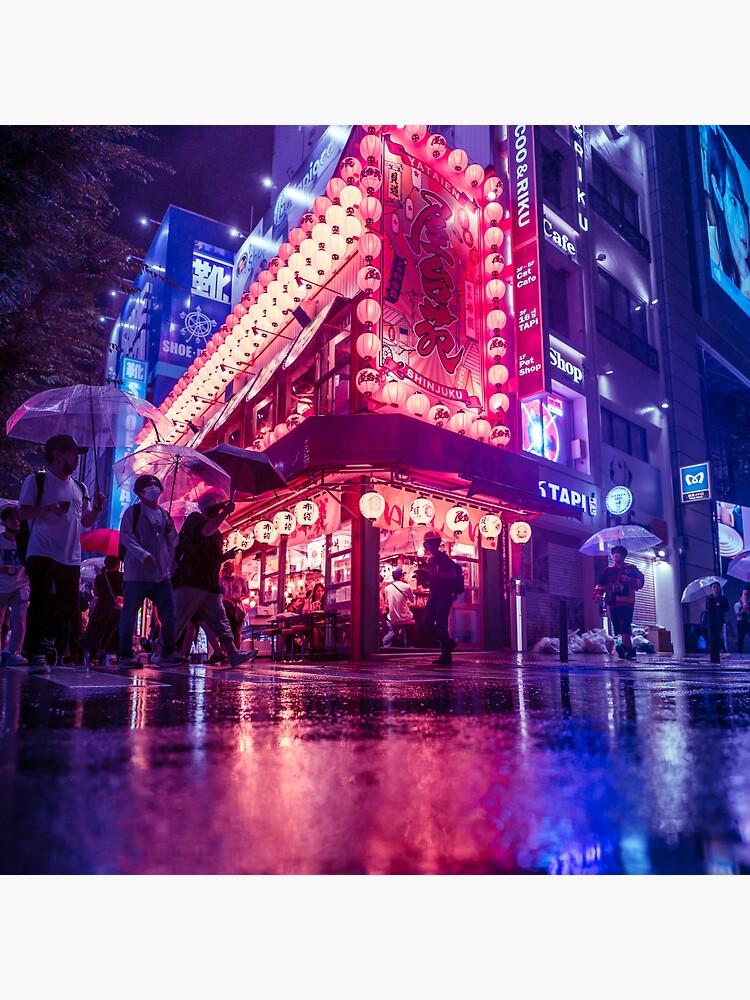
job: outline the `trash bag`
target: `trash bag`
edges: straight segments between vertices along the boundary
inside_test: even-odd
[[[532,652],[546,654],[555,654],[559,655],[559,639],[545,636],[540,639],[532,648]]]

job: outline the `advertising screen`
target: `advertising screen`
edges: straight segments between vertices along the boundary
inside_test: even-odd
[[[521,401],[521,426],[523,451],[554,462],[566,462],[569,451],[569,437],[567,423],[567,400],[547,393]]]
[[[710,264],[712,277],[742,310],[750,317],[750,279],[749,226],[750,172],[720,126],[699,126],[705,211],[709,245]]]
[[[729,561],[744,551],[750,550],[750,507],[737,505],[729,501],[716,501],[720,563],[722,576],[726,573]]]

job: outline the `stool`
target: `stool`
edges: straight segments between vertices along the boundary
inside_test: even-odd
[[[300,662],[305,659],[306,647],[306,640],[309,633],[304,626],[292,626],[281,630],[281,662]],[[295,640],[299,640],[300,646],[300,654],[299,658],[295,657]],[[287,651],[290,657],[287,660]]]

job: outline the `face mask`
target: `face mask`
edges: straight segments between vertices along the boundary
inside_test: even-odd
[[[143,488],[141,495],[143,499],[149,501],[157,501],[161,494],[161,490],[158,486],[153,485]]]
[[[77,462],[72,463],[66,459],[63,462],[62,466],[62,470],[65,475],[70,475],[74,472],[77,467]]]

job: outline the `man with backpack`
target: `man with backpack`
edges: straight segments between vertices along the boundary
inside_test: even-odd
[[[440,645],[441,653],[437,659],[432,661],[433,665],[452,665],[451,655],[457,644],[456,640],[449,635],[449,618],[453,600],[464,590],[463,569],[441,549],[441,538],[437,531],[426,531],[424,539],[424,548],[428,557],[427,570],[430,593],[425,609],[424,621],[427,628],[432,628]]]
[[[121,556],[124,560],[123,583],[123,603],[119,624],[119,665],[136,669],[143,665],[133,651],[133,637],[138,611],[147,597],[153,602],[161,624],[161,653],[152,659],[161,665],[172,666],[184,663],[185,659],[176,653],[175,618],[175,602],[171,578],[174,567],[174,556],[179,537],[171,515],[159,503],[163,487],[157,476],[145,474],[136,478],[133,489],[139,501],[126,509],[123,514],[120,527]]]
[[[19,518],[27,523],[27,540],[18,548],[29,580],[30,592],[26,636],[26,644],[31,672],[46,672],[65,651],[69,644],[71,624],[78,611],[81,555],[80,531],[94,524],[105,503],[105,495],[97,491],[91,503],[85,484],[70,477],[76,471],[79,455],[86,452],[70,435],[60,434],[49,438],[45,444],[46,470],[27,477],[22,485],[19,498]]]
[[[384,596],[388,610],[387,614],[388,630],[382,640],[384,647],[390,647],[399,632],[404,631],[404,645],[408,647],[412,646],[416,624],[411,610],[415,602],[415,597],[411,587],[402,582],[403,572],[402,567],[395,567],[392,572],[392,580],[384,589]]]

